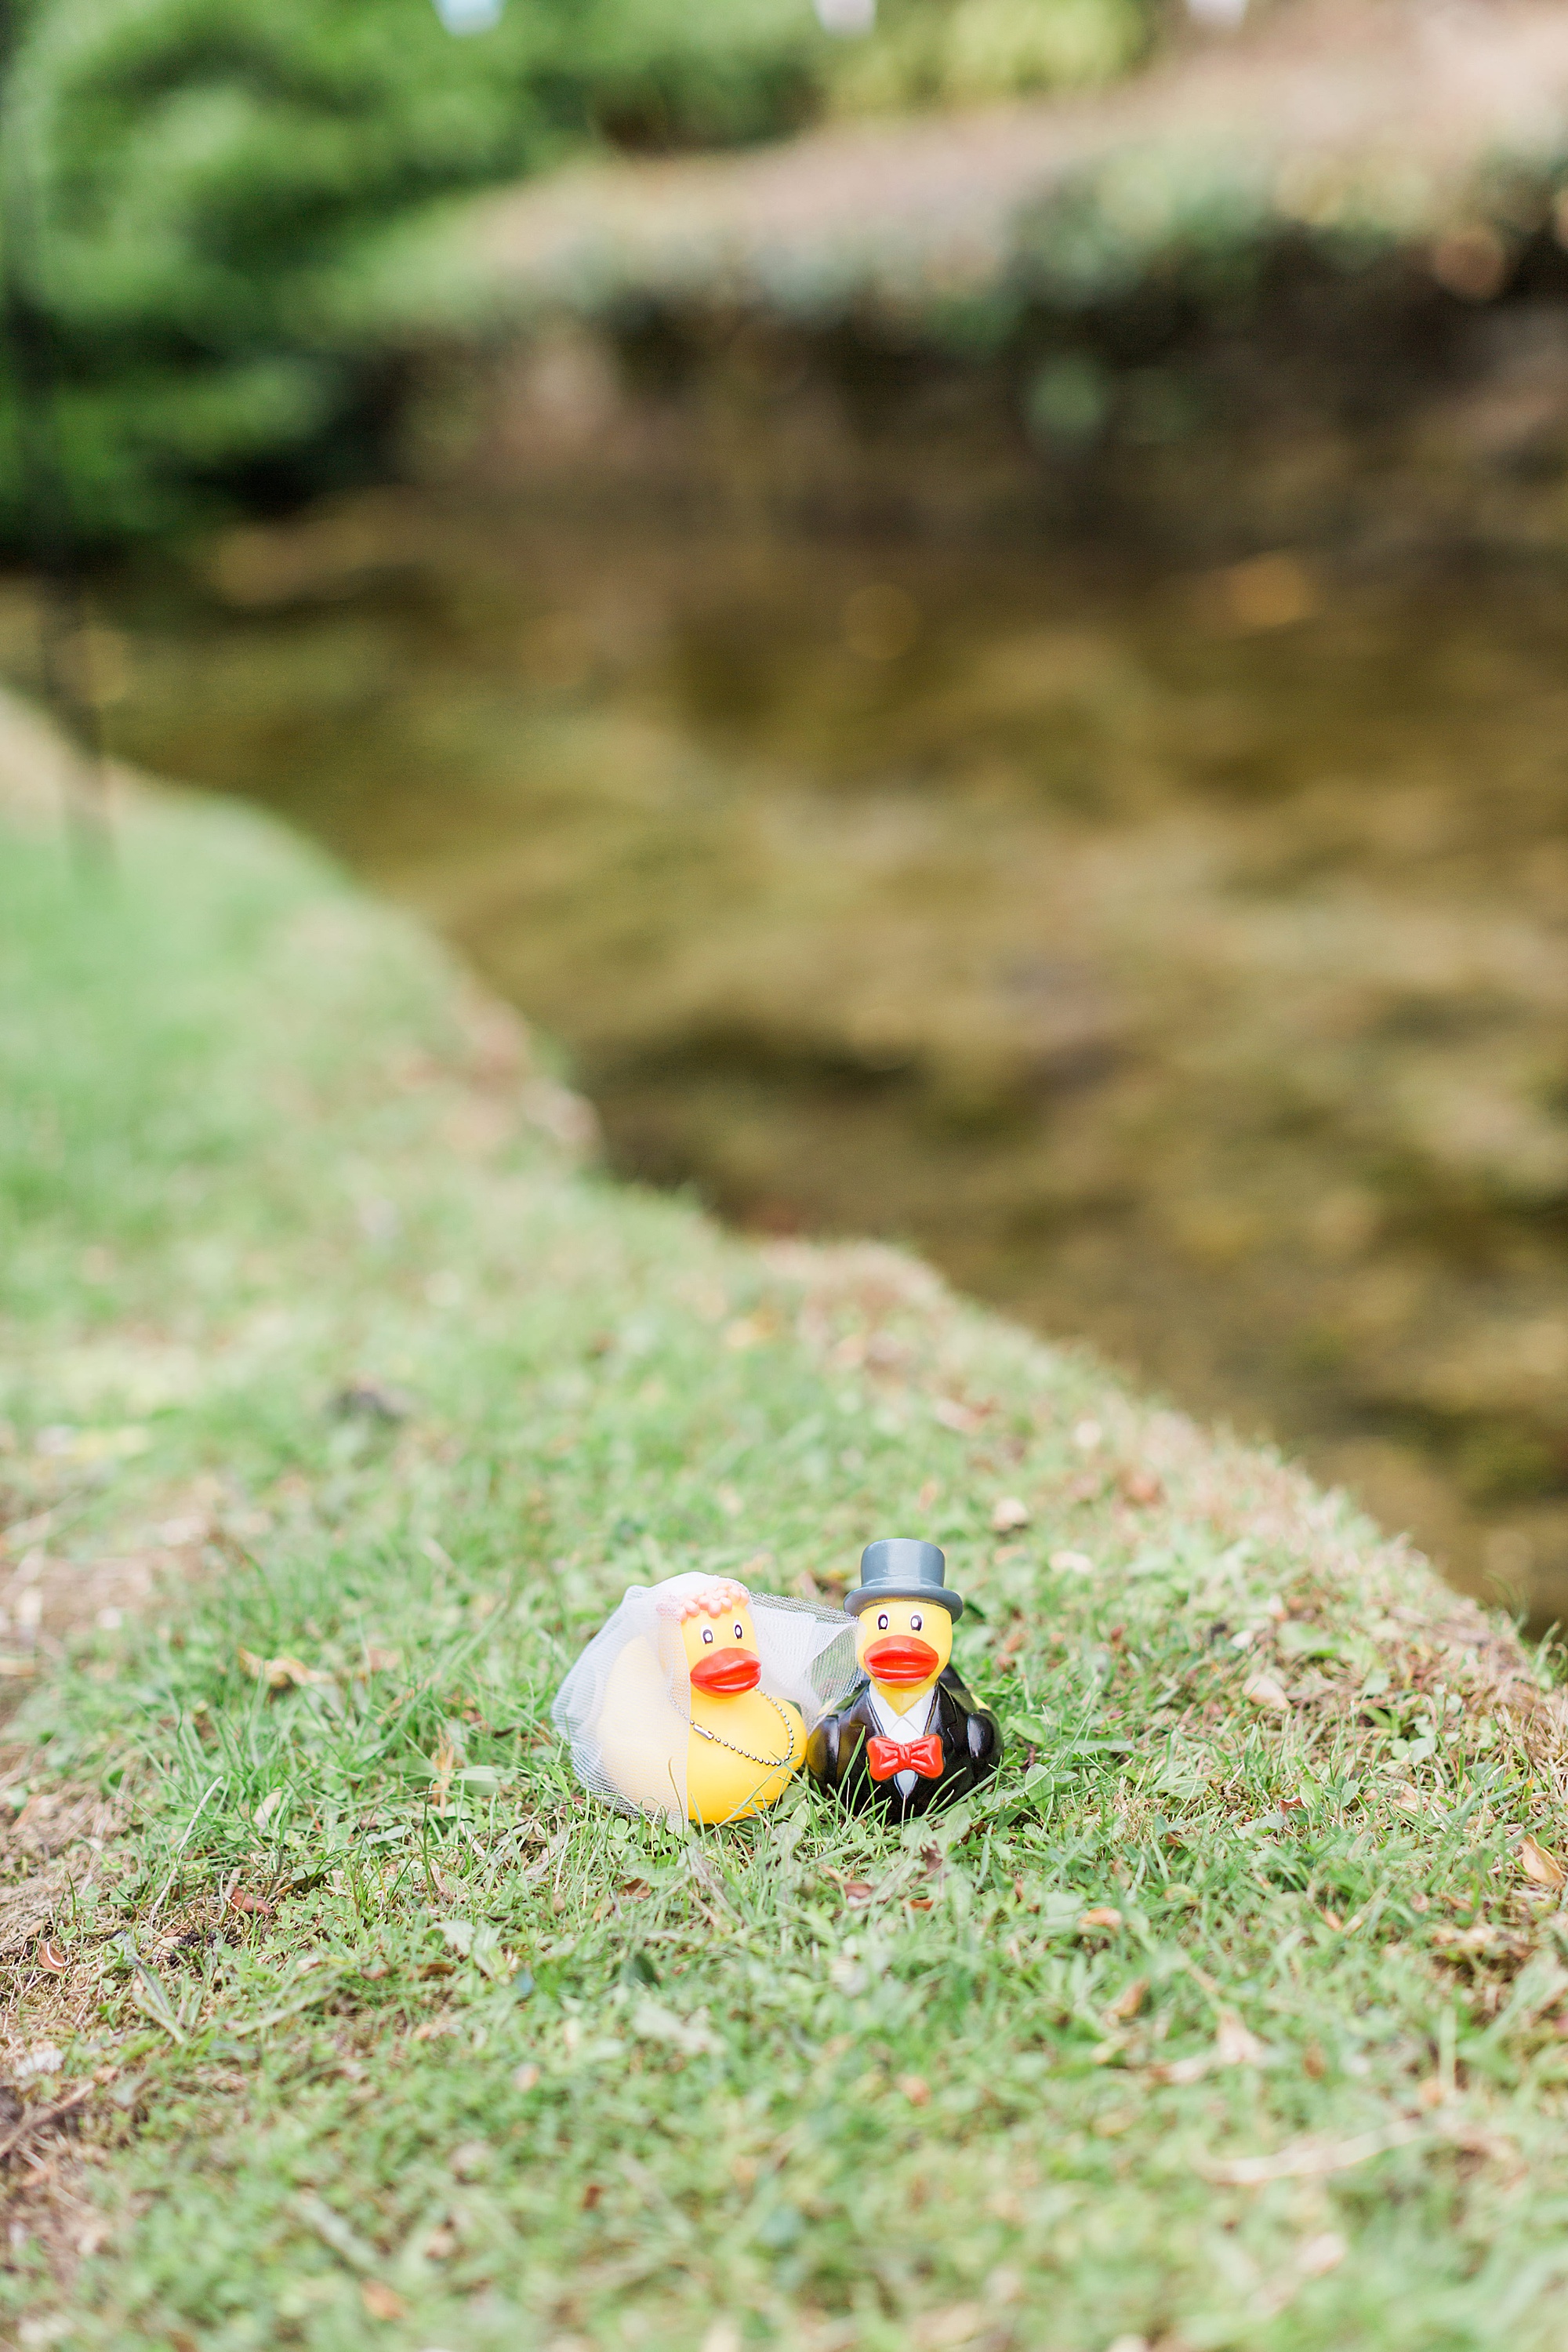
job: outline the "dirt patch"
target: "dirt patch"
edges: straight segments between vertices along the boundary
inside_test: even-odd
[[[173,1538],[148,1549],[78,1559],[50,1551],[41,1540],[15,1546],[0,1537],[0,1722],[18,1703],[29,1683],[59,1654],[70,1636],[94,1628],[114,1633],[128,1614],[147,1610],[159,1591],[187,1580],[197,1571],[211,1528],[204,1517],[193,1514],[168,1522]]]
[[[45,829],[68,822],[92,826],[112,821],[134,792],[133,781],[124,770],[80,751],[43,717],[13,696],[0,695],[0,813],[8,824],[26,825],[29,830]]]

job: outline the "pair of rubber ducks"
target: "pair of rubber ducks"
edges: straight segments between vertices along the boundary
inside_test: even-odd
[[[945,1583],[945,1557],[938,1547],[911,1538],[884,1538],[865,1549],[859,1583],[839,1612],[749,1591],[731,1580],[687,1575],[654,1588],[634,1588],[568,1677],[555,1704],[556,1725],[571,1737],[580,1777],[607,1796],[706,1823],[734,1822],[774,1804],[802,1765],[818,1785],[855,1809],[879,1805],[897,1820],[919,1815],[977,1785],[997,1769],[1003,1740],[994,1714],[979,1706],[950,1664],[953,1625],[965,1604]]]

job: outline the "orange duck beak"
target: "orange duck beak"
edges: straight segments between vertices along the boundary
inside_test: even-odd
[[[693,1686],[709,1695],[740,1695],[756,1688],[761,1677],[760,1659],[754,1654],[734,1646],[712,1651],[689,1667],[689,1681]]]
[[[935,1675],[941,1662],[937,1651],[914,1635],[888,1636],[870,1644],[864,1654],[864,1663],[876,1681],[891,1685],[917,1685]]]

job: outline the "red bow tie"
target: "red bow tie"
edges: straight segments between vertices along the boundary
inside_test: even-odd
[[[875,1735],[867,1741],[868,1766],[872,1780],[881,1781],[910,1769],[925,1778],[940,1778],[945,1766],[941,1735],[933,1731],[906,1743]]]

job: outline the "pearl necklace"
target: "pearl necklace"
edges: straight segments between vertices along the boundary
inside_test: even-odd
[[[766,1693],[758,1693],[778,1716],[786,1736],[786,1749],[782,1757],[775,1759],[759,1757],[696,1722],[689,1716],[683,1718],[690,1728],[700,1736],[752,1763],[776,1771],[793,1761],[795,1748],[794,1729],[782,1705]]]

